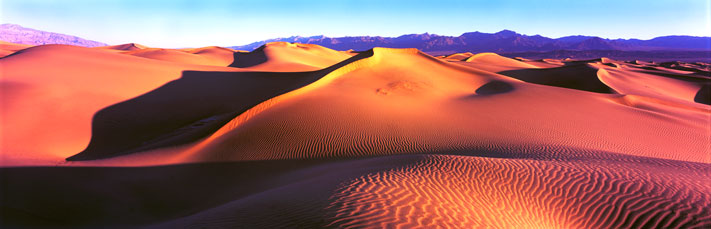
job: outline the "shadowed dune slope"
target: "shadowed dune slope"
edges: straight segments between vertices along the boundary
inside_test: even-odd
[[[501,74],[527,82],[552,86],[575,89],[580,90],[601,93],[614,93],[614,90],[600,80],[597,75],[598,69],[584,63],[582,64],[578,64],[552,68],[538,69],[527,69],[513,70],[498,72]]]

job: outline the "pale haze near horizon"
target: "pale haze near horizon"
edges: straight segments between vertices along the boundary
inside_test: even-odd
[[[335,1],[110,1],[68,1],[2,0],[0,4],[0,19],[2,23],[18,24],[25,27],[77,36],[110,44],[117,44],[133,42],[156,47],[174,48],[208,46],[212,45],[225,46],[241,45],[266,39],[283,37],[324,35],[332,37],[349,36],[394,36],[425,32],[442,35],[457,36],[465,32],[479,31],[491,33],[506,29],[529,35],[538,34],[554,38],[571,35],[586,35],[607,38],[634,38],[647,39],[668,35],[711,36],[711,0],[605,1],[568,1],[564,0],[542,1],[477,1]]]

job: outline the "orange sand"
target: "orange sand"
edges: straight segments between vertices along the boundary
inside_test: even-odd
[[[377,48],[361,52],[331,50],[317,45],[276,42],[250,52],[214,47],[187,49],[158,49],[135,44],[88,48],[60,45],[28,46],[0,43],[4,58],[0,59],[0,160],[2,179],[0,225],[38,226],[45,225],[81,226],[228,227],[455,227],[554,228],[711,227],[711,144],[710,67],[703,63],[674,63],[624,62],[603,58],[591,60],[535,60],[506,58],[493,53],[463,53],[435,58],[415,49]]]

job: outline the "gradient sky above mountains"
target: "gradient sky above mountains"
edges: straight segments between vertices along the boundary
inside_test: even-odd
[[[648,1],[636,0],[618,1],[522,0],[416,1],[387,1],[371,0],[359,1],[345,0],[297,1],[287,0],[275,1],[259,0],[237,1],[179,1],[116,0],[98,1],[90,0],[74,1],[2,0],[0,4],[0,19],[2,23],[11,23],[41,30],[68,34],[112,44],[135,42],[151,46],[176,48],[215,45],[239,45],[265,39],[298,35],[357,36],[361,35],[388,36],[425,32],[456,36],[470,31],[493,32],[508,29],[530,35],[539,34],[553,38],[570,35],[592,35],[607,38],[636,38],[649,39],[657,36],[678,35],[711,36],[711,0],[660,0]]]

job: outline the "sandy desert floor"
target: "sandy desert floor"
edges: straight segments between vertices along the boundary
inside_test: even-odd
[[[32,46],[0,42],[0,226],[137,227],[176,228],[184,227],[271,228],[291,227],[400,228],[428,227],[562,228],[711,228],[711,63],[620,61],[604,58],[590,60],[505,58],[494,53],[462,53],[434,57],[414,49],[377,48],[360,52],[333,50],[315,45],[274,42],[250,52],[214,47],[187,49],[163,49],[134,44],[89,48],[61,45]]]

